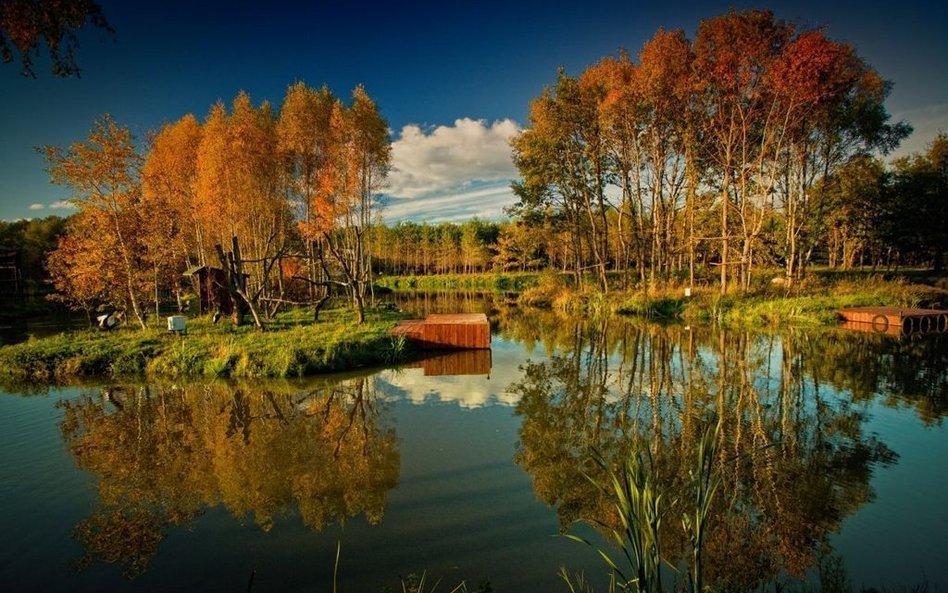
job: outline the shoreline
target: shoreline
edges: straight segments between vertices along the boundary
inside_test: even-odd
[[[65,380],[134,377],[175,379],[187,377],[251,379],[270,378],[297,378],[405,362],[412,347],[404,338],[394,338],[388,331],[407,315],[392,310],[371,310],[364,325],[358,325],[349,309],[324,310],[321,322],[314,324],[307,308],[284,312],[268,322],[268,331],[257,331],[251,326],[234,327],[227,323],[213,325],[208,317],[188,318],[188,335],[177,336],[155,328],[143,330],[127,326],[112,332],[78,330],[0,347],[0,380],[7,382],[57,382]],[[637,317],[656,321],[710,324],[763,330],[796,327],[823,328],[837,324],[839,308],[862,306],[948,306],[948,293],[943,279],[934,286],[910,282],[904,277],[892,281],[876,277],[830,281],[812,280],[790,290],[769,285],[751,293],[720,295],[714,286],[697,287],[687,298],[682,287],[667,283],[645,295],[643,290],[602,292],[576,289],[559,273],[502,275],[505,292],[513,281],[528,286],[518,292],[517,306],[555,310],[565,314],[589,317],[608,315]],[[456,275],[427,277],[428,291],[440,283],[442,290],[496,288],[497,274],[479,274],[464,278]],[[404,276],[385,279],[398,290],[425,290],[422,286],[404,287]]]
[[[392,338],[388,332],[404,315],[391,311],[370,311],[365,325],[358,325],[352,312],[342,309],[323,311],[319,324],[309,321],[310,311],[298,310],[281,314],[271,320],[267,331],[259,332],[249,325],[238,327],[225,323],[214,325],[207,316],[188,319],[188,334],[179,336],[155,328],[141,329],[126,326],[111,332],[92,330],[74,331],[0,347],[0,379],[8,382],[53,381],[87,378],[122,377],[175,378],[189,377],[254,379],[261,378],[295,378],[397,362],[406,357],[408,349],[407,343]]]

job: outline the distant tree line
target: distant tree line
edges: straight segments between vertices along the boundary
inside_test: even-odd
[[[34,294],[48,292],[50,289],[45,264],[46,257],[55,247],[64,230],[65,220],[57,216],[49,216],[44,218],[26,219],[10,222],[0,220],[0,252],[14,252],[22,284],[20,288],[23,294]]]
[[[392,226],[378,225],[373,230],[374,252],[378,254],[375,264],[381,273],[392,275],[423,275],[443,273],[473,273],[489,271],[495,267],[495,258],[500,231],[507,224],[482,221],[476,218],[462,223],[434,223],[401,222]]]
[[[801,254],[803,261],[843,270],[869,266],[890,269],[903,265],[929,266],[938,271],[943,270],[948,230],[948,134],[938,134],[926,151],[894,160],[890,166],[872,155],[859,152],[815,182],[807,195],[813,212],[801,224],[800,235],[807,237],[807,251]],[[567,272],[577,269],[572,235],[559,216],[521,212],[519,217],[503,222],[472,220],[462,223],[427,223],[403,222],[390,226],[378,226],[372,231],[377,270],[385,274],[416,275],[497,271],[534,271],[551,268]],[[785,246],[776,240],[785,237],[786,223],[784,212],[772,211],[760,237],[760,247],[754,255],[755,264],[766,267],[787,266]],[[624,271],[638,262],[624,259],[618,234],[622,229],[617,211],[607,211],[605,228],[612,240],[604,261],[608,270]],[[708,265],[717,263],[718,245],[708,240],[695,247],[695,264],[707,275]],[[687,275],[689,262],[686,252],[674,251],[663,274]],[[694,214],[699,229],[713,228],[718,212],[706,206]],[[586,252],[579,262],[587,270],[595,266],[595,256]],[[676,226],[671,236],[687,237],[687,227]],[[583,245],[588,245],[589,237],[583,235]]]

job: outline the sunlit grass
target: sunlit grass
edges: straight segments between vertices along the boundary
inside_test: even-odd
[[[565,275],[541,275],[536,285],[524,291],[519,299],[521,304],[555,309],[566,313],[593,316],[605,313],[616,313],[660,320],[681,320],[689,322],[716,322],[730,325],[751,326],[822,325],[836,323],[840,308],[861,306],[948,307],[948,289],[936,282],[934,286],[913,282],[906,278],[888,278],[882,275],[830,274],[815,274],[791,287],[769,282],[764,274],[747,292],[731,291],[723,296],[715,285],[695,286],[690,297],[685,295],[685,288],[680,281],[658,283],[654,286],[635,286],[628,290],[614,289],[606,294],[594,288],[579,289],[572,286]]]
[[[235,327],[223,321],[215,325],[207,317],[188,319],[188,334],[179,336],[151,328],[142,330],[127,326],[111,332],[80,330],[0,348],[0,377],[10,380],[53,380],[77,377],[112,376],[141,374],[168,377],[192,376],[259,377],[294,377],[398,361],[405,355],[406,345],[388,335],[388,331],[401,316],[391,311],[373,311],[368,314],[366,324],[358,325],[351,311],[338,309],[325,312],[319,323],[311,323],[311,312],[299,310],[282,314],[267,324],[267,331],[258,331],[250,326]]]
[[[541,274],[537,272],[486,272],[467,274],[441,274],[398,276],[386,276],[377,279],[377,284],[391,289],[466,289],[496,291],[521,291],[536,285]]]

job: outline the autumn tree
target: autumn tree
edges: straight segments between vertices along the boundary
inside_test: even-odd
[[[140,242],[140,231],[143,218],[141,189],[139,175],[142,160],[134,144],[134,140],[128,129],[120,126],[107,114],[95,123],[86,142],[76,143],[65,149],[57,146],[46,146],[41,149],[49,165],[48,171],[54,183],[68,186],[73,192],[72,201],[78,208],[83,224],[76,226],[72,232],[87,234],[69,245],[69,250],[80,264],[85,257],[82,249],[88,249],[89,260],[99,260],[102,266],[99,272],[114,279],[112,286],[122,287],[122,299],[106,286],[97,296],[104,302],[130,308],[139,324],[145,328],[142,291],[148,286],[147,276],[148,266],[144,261],[147,250]],[[75,283],[67,283],[63,287],[73,287]],[[102,247],[108,247],[108,252],[101,253]]]
[[[846,44],[830,40],[819,30],[800,29],[764,10],[733,11],[702,21],[692,42],[680,31],[658,31],[633,60],[626,52],[602,60],[574,78],[561,71],[555,83],[530,104],[530,126],[512,141],[514,160],[522,177],[512,187],[519,200],[514,212],[523,217],[542,217],[566,233],[570,241],[558,247],[571,259],[570,266],[580,284],[584,270],[598,269],[601,289],[606,290],[605,269],[622,270],[623,286],[628,287],[633,260],[640,284],[654,286],[659,278],[673,278],[687,267],[688,284],[694,284],[697,261],[718,266],[722,294],[733,285],[749,291],[755,265],[784,265],[788,283],[801,276],[806,262],[827,237],[819,223],[826,218],[825,199],[814,193],[818,183],[857,155],[889,152],[911,130],[905,123],[891,123],[883,102],[892,88]],[[717,211],[716,221],[706,216],[709,207]]]
[[[321,238],[326,244],[326,256],[338,271],[336,282],[344,286],[357,312],[359,323],[365,322],[365,299],[370,289],[372,278],[370,244],[366,239],[377,210],[376,200],[389,169],[391,156],[387,125],[374,102],[360,85],[353,92],[351,105],[347,107],[340,101],[334,102],[329,121],[329,136],[326,165],[321,173],[319,189],[315,196],[315,217],[312,225],[304,226],[304,235],[308,239]]]
[[[570,235],[574,259],[572,269],[580,285],[582,280],[584,253],[592,259],[599,286],[603,291],[608,288],[606,269],[608,254],[608,235],[605,229],[607,205],[605,194],[608,173],[604,140],[596,114],[597,104],[604,89],[602,85],[590,80],[580,81],[561,71],[554,87],[545,89],[542,95],[531,103],[529,115],[531,126],[512,140],[514,160],[524,180],[513,187],[519,199],[518,213],[543,215],[560,222]]]
[[[273,273],[279,269],[278,262],[290,247],[292,215],[283,187],[277,144],[276,122],[268,102],[254,107],[248,94],[241,91],[234,100],[229,114],[222,102],[213,106],[202,128],[201,140],[197,148],[195,214],[198,226],[204,231],[205,250],[224,258],[224,246],[231,246],[235,240],[240,247],[238,275],[246,273],[251,279],[245,290],[242,282],[234,283],[235,299],[253,315],[255,324],[262,326],[257,309],[261,299],[273,290]],[[229,268],[227,261],[220,261],[219,266]]]
[[[146,158],[137,155],[129,133],[107,118],[97,125],[88,143],[63,150],[51,146],[44,149],[54,181],[73,186],[80,211],[74,231],[54,263],[65,299],[77,306],[114,302],[114,294],[95,293],[103,286],[71,270],[82,260],[101,262],[103,258],[92,249],[112,248],[122,266],[120,276],[110,270],[111,284],[126,287],[128,305],[143,324],[143,306],[151,299],[158,313],[162,294],[171,289],[179,295],[181,272],[195,264],[215,266],[215,262],[227,271],[230,293],[237,304],[236,321],[249,311],[258,327],[262,327],[260,310],[271,316],[285,301],[287,275],[308,280],[318,307],[330,295],[329,286],[345,287],[361,320],[372,283],[374,242],[366,240],[379,221],[376,202],[391,161],[387,125],[362,87],[355,88],[349,106],[336,99],[326,86],[316,91],[299,82],[291,86],[278,115],[267,102],[256,105],[241,91],[229,106],[220,102],[212,106],[203,124],[190,115],[164,126],[151,137]],[[103,221],[101,214],[108,215],[110,237],[97,245],[78,239],[77,232],[88,232]],[[486,265],[482,234],[491,230],[477,227],[477,242],[467,249],[472,265]]]
[[[205,245],[207,232],[203,227],[197,208],[197,155],[202,133],[200,124],[194,116],[189,114],[175,122],[164,126],[153,139],[144,162],[142,178],[144,200],[155,206],[148,208],[154,213],[154,207],[161,207],[176,218],[179,229],[175,243],[169,242],[179,260],[189,267],[195,263],[203,265],[208,263]]]
[[[75,51],[78,46],[78,31],[87,25],[115,34],[98,3],[91,0],[0,0],[0,58],[5,63],[20,62],[23,76],[34,77],[33,60],[40,52],[40,45],[45,42],[52,64],[52,71],[55,76],[79,76],[80,70],[75,58]]]
[[[770,191],[775,183],[775,172],[771,165],[784,140],[781,134],[783,119],[775,108],[776,98],[767,85],[766,74],[793,33],[792,27],[786,22],[777,20],[770,11],[751,10],[744,12],[733,12],[700,22],[694,45],[695,61],[703,107],[708,118],[707,154],[715,172],[720,190],[721,236],[721,292],[727,291],[730,267],[736,264],[741,288],[748,289],[755,240],[762,230],[768,208]],[[740,239],[737,253],[733,254],[732,234]]]
[[[784,253],[786,278],[788,283],[801,276],[810,253],[820,236],[806,231],[825,214],[823,197],[814,193],[816,181],[831,176],[834,170],[855,157],[876,151],[886,155],[911,131],[905,123],[889,123],[884,103],[892,84],[885,81],[857,55],[851,46],[830,40],[820,31],[807,31],[795,37],[783,51],[780,59],[768,76],[785,119],[787,142],[779,167],[781,174],[777,190],[782,199],[786,233]]]
[[[317,320],[321,307],[331,295],[328,286],[330,279],[320,263],[325,260],[325,244],[320,234],[314,231],[316,199],[320,178],[328,165],[330,133],[330,120],[336,99],[328,88],[313,89],[300,82],[290,86],[287,90],[277,124],[278,146],[281,167],[288,197],[297,207],[299,224],[305,236],[304,254],[311,299],[315,302],[315,316]]]
[[[70,218],[64,233],[47,256],[46,267],[50,276],[50,281],[55,291],[49,298],[64,304],[71,309],[84,312],[92,325],[92,312],[100,302],[124,302],[125,288],[114,276],[115,269],[112,245],[100,239],[97,225],[102,216],[97,211],[85,211]]]
[[[623,51],[615,58],[606,58],[588,69],[583,75],[587,79],[597,80],[603,91],[602,97],[597,106],[597,116],[604,139],[607,158],[614,174],[613,183],[618,184],[621,192],[616,212],[612,241],[617,248],[617,267],[624,272],[624,287],[629,285],[629,263],[634,260],[642,282],[646,277],[648,242],[648,224],[645,201],[646,190],[643,175],[645,154],[643,140],[647,116],[639,90],[636,85],[637,67],[630,58],[627,52]]]

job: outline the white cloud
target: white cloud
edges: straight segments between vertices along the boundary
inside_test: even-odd
[[[48,204],[38,203],[33,203],[28,206],[28,209],[32,211],[51,210],[73,210],[77,208],[73,203],[67,200],[58,200]]]
[[[385,201],[383,213],[385,220],[389,222],[397,222],[401,220],[448,221],[464,221],[476,216],[483,219],[495,219],[503,216],[503,208],[514,203],[516,198],[509,186],[509,181],[502,181],[467,189],[459,187],[419,198],[391,198]]]
[[[948,102],[939,104],[934,104],[894,114],[891,120],[896,121],[905,120],[913,126],[913,133],[888,157],[895,158],[913,153],[926,151],[931,142],[939,132],[948,132]]]
[[[510,118],[489,123],[464,117],[455,121],[452,126],[438,126],[426,131],[416,124],[404,125],[399,137],[392,145],[392,168],[385,194],[390,198],[386,218],[395,219],[433,217],[443,220],[465,218],[473,216],[492,217],[501,215],[503,206],[514,202],[508,187],[511,180],[518,175],[513,163],[509,142],[522,128]]]

